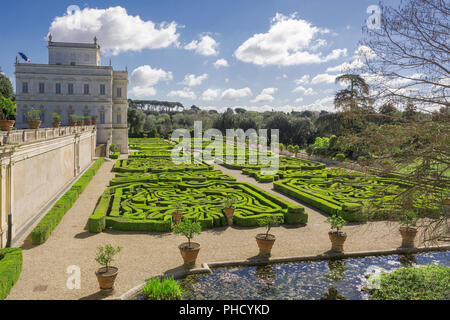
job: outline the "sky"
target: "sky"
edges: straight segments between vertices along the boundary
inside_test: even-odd
[[[215,109],[221,112],[230,107],[239,107],[255,111],[273,110],[286,112],[308,110],[333,110],[333,95],[341,87],[333,82],[336,76],[343,73],[348,66],[361,65],[361,53],[365,50],[358,43],[362,36],[362,28],[370,15],[366,9],[377,0],[260,0],[220,1],[212,0],[88,1],[28,1],[1,1],[3,14],[0,23],[1,35],[0,66],[3,72],[14,81],[14,61],[18,51],[25,53],[33,63],[48,63],[47,37],[50,32],[54,41],[71,42],[92,42],[95,35],[102,50],[102,65],[108,65],[111,58],[115,70],[129,70],[129,83],[128,98],[136,99],[178,101],[187,107],[195,105],[203,109]]]

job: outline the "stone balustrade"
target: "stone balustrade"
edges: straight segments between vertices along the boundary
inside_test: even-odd
[[[0,146],[3,146],[7,144],[23,144],[37,141],[44,140],[71,135],[77,133],[81,133],[95,130],[94,124],[89,126],[65,126],[57,128],[45,128],[33,129],[17,130],[13,130],[9,132],[4,131],[0,131]]]

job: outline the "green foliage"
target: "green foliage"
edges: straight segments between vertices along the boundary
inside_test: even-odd
[[[114,261],[114,256],[122,250],[122,247],[118,246],[115,249],[112,245],[108,244],[104,246],[98,246],[96,255],[95,260],[98,263],[102,266],[106,267],[107,271],[112,262]]]
[[[19,278],[21,273],[23,260],[22,255],[22,250],[19,248],[7,248],[3,249],[0,249],[0,300],[5,299],[8,295],[10,291]]]
[[[314,147],[310,145],[311,146],[308,146],[305,150],[306,152],[311,154],[313,152],[314,148]]]
[[[364,156],[359,156],[357,160],[359,163],[364,164],[367,162],[367,158]]]
[[[283,223],[283,218],[279,216],[275,215],[264,216],[261,220],[258,221],[258,225],[266,228],[266,238],[268,238],[269,233],[272,227],[280,224]]]
[[[418,215],[415,209],[404,209],[399,215],[399,220],[400,224],[406,227],[415,227],[417,223],[418,217]]]
[[[109,151],[112,152],[116,152],[118,151],[118,147],[114,144],[111,144],[109,148]]]
[[[32,242],[35,246],[44,243],[49,238],[52,231],[59,223],[65,214],[72,206],[78,197],[83,191],[103,163],[104,158],[99,158],[78,180],[77,182],[73,184],[72,188],[64,194],[46,214],[41,220],[31,233]]]
[[[0,120],[13,120],[16,115],[16,104],[8,98],[1,96],[0,99]]]
[[[337,153],[339,154],[335,154],[337,155],[335,156],[336,160],[341,161],[345,160],[345,155],[341,153]]]
[[[53,112],[52,114],[51,112],[51,117],[54,122],[58,122],[61,121],[61,115],[59,113]]]
[[[314,144],[314,148],[317,149],[324,148],[328,148],[330,144],[330,139],[325,137],[316,137]]]
[[[450,267],[435,265],[427,265],[429,266],[416,267],[400,268],[391,273],[381,273],[380,284],[379,289],[374,289],[371,293],[370,300],[450,300]]]
[[[345,226],[347,222],[341,217],[337,215],[334,215],[327,218],[327,222],[330,223],[331,228],[332,230],[334,229],[338,232]]]
[[[0,71],[0,98],[3,97],[7,99],[15,100],[14,99],[14,93],[12,85],[10,79]]]
[[[118,159],[120,155],[120,152],[115,152],[111,154],[110,154],[109,158],[112,159]]]
[[[230,208],[234,207],[234,206],[237,201],[235,198],[231,197],[227,197],[225,201],[224,202],[224,207],[226,208]]]
[[[144,295],[146,299],[153,300],[177,300],[181,299],[182,290],[178,282],[172,276],[170,277],[156,278],[152,278],[148,280],[148,282],[144,285],[143,290]]]
[[[188,240],[189,246],[190,248],[190,242],[192,238],[193,240],[194,234],[201,234],[201,232],[202,228],[200,223],[199,222],[186,219],[183,219],[181,222],[172,226],[174,235],[181,235],[187,238]]]
[[[39,121],[40,119],[41,110],[40,109],[30,108],[32,109],[26,112],[26,116],[27,120],[32,121]]]

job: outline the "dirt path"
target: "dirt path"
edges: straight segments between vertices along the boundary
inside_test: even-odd
[[[24,259],[23,269],[19,280],[7,299],[102,299],[106,295],[99,291],[97,280],[94,273],[98,266],[94,260],[97,246],[109,243],[115,246],[119,245],[124,248],[114,263],[120,270],[116,282],[116,288],[112,295],[117,297],[154,275],[161,274],[168,270],[180,268],[182,261],[177,246],[185,239],[169,234],[109,231],[98,234],[89,234],[86,230],[87,219],[93,211],[100,196],[114,175],[111,171],[114,162],[105,162],[83,193],[55,229],[47,242],[39,246],[31,246],[27,240],[22,244]],[[254,236],[264,230],[260,228],[244,228],[235,227],[206,230],[194,240],[202,245],[197,263],[245,259],[256,256],[258,251]],[[309,215],[308,226],[301,227],[281,226],[270,231],[278,237],[273,250],[273,257],[283,257],[319,254],[329,250],[328,226],[325,222],[326,216],[304,205]],[[382,222],[363,224],[344,227],[349,236],[345,246],[346,251],[357,251],[396,248],[402,241],[396,227]],[[242,181],[246,181],[287,200],[294,201],[272,190],[272,184],[261,184],[237,171],[216,167],[226,173],[232,175]],[[66,284],[70,275],[66,273],[67,268],[73,265],[80,267],[81,273],[81,289],[68,289]]]

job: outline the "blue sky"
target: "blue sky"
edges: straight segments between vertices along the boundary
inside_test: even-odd
[[[332,81],[334,77],[344,71],[343,63],[358,65],[359,61],[356,52],[361,35],[361,29],[369,15],[365,10],[377,0],[315,0],[284,0],[206,1],[202,0],[156,1],[3,1],[3,14],[0,22],[2,46],[0,53],[0,65],[4,73],[14,78],[14,60],[18,51],[25,52],[34,63],[47,63],[46,35],[51,31],[54,41],[70,41],[91,42],[94,34],[102,47],[102,64],[107,65],[111,57],[115,69],[128,68],[130,79],[129,94],[131,98],[179,101],[188,106],[194,104],[203,108],[222,110],[228,107],[243,107],[250,110],[261,111],[274,109],[283,111],[300,110],[332,110],[332,98],[335,91],[339,89]],[[68,16],[67,8],[71,5],[77,5],[82,11]]]

